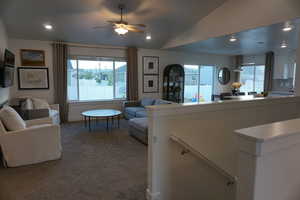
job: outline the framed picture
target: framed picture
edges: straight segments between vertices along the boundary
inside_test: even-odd
[[[159,91],[159,76],[157,75],[144,75],[143,80],[143,92],[146,93],[158,93]]]
[[[159,73],[159,57],[151,56],[143,56],[143,72],[144,76],[146,74],[151,75],[149,74],[153,75],[155,74],[158,75]]]
[[[23,67],[19,67],[18,70],[18,86],[20,90],[24,90],[43,89],[49,89],[49,75],[48,68],[35,68]]]
[[[45,66],[45,52],[42,50],[37,50],[25,49],[21,49],[21,53],[20,51],[21,57],[21,65],[24,66]]]

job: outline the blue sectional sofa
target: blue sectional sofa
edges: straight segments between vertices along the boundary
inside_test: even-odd
[[[139,101],[128,101],[124,102],[123,107],[123,112],[126,119],[139,118],[146,118],[147,116],[146,108],[144,107],[154,105],[170,104],[171,102],[160,99],[145,98]]]
[[[129,134],[141,142],[145,144],[148,144],[148,121],[147,117],[146,106],[157,105],[167,104],[171,104],[171,102],[160,99],[154,99],[146,98],[139,101],[130,101],[124,102],[123,107],[123,111],[125,118],[129,120]]]

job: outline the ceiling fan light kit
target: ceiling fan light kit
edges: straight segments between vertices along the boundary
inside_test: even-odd
[[[147,27],[143,24],[130,24],[127,22],[123,20],[123,9],[126,7],[122,4],[121,3],[118,7],[120,10],[120,20],[118,21],[109,21],[107,22],[113,25],[114,32],[115,31],[118,35],[122,36],[128,33],[129,32],[143,33],[146,32],[142,29]],[[93,27],[96,28],[101,27],[99,26],[97,27]]]

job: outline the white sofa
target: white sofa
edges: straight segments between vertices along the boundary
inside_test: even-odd
[[[42,119],[31,120],[25,121],[26,125],[26,129],[15,131],[7,131],[0,119],[0,146],[2,151],[3,157],[3,162],[5,166],[10,167],[16,167],[25,165],[34,164],[46,161],[59,159],[61,157],[62,151],[60,131],[60,126],[53,123],[51,118],[40,118]]]
[[[54,124],[60,124],[60,119],[59,104],[56,104],[50,105],[45,101],[47,100],[38,99],[36,100],[43,101],[43,106],[36,107],[32,101],[32,99],[30,98],[20,99],[21,108],[21,112],[20,113],[23,119],[28,120],[36,119],[41,118],[50,117],[52,120]]]

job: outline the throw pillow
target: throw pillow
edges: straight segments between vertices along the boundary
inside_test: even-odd
[[[47,101],[42,99],[34,98],[32,98],[33,105],[34,109],[50,109],[50,107]]]
[[[154,101],[154,99],[149,98],[145,98],[141,100],[141,104],[143,107],[153,105]]]
[[[30,110],[34,109],[33,102],[30,98],[27,98],[26,100],[21,103],[21,109],[24,110]]]
[[[0,111],[0,119],[8,131],[14,131],[21,130],[26,128],[26,124],[25,122],[15,110],[9,106],[4,106]]]

